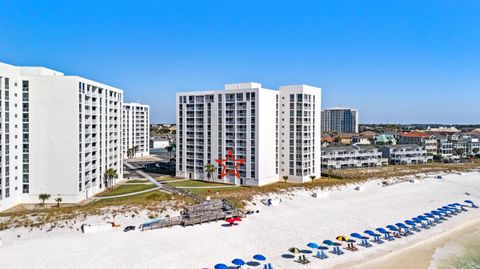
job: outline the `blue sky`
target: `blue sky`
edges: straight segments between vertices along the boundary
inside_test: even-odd
[[[361,123],[480,123],[480,2],[475,0],[375,1],[299,1],[207,1],[50,1],[2,0],[0,4],[0,61],[17,65],[41,65],[70,74],[79,75],[125,89],[125,101],[137,101],[149,104],[152,110],[152,122],[175,122],[175,92],[191,90],[222,89],[224,83],[253,81],[260,82],[264,87],[275,89],[282,85],[305,83],[320,87],[323,91],[323,107],[350,106],[360,109]]]

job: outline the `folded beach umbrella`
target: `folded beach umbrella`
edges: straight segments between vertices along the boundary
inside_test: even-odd
[[[353,233],[349,236],[359,239],[364,240],[365,240],[370,238],[361,235],[357,233]]]
[[[419,215],[417,218],[423,221],[428,221],[428,220],[425,216]]]
[[[237,266],[241,266],[245,265],[245,261],[244,261],[241,259],[237,258],[237,259],[232,260],[232,264],[236,265]]]
[[[308,243],[307,246],[307,247],[315,249],[318,249],[319,245],[318,247],[318,244],[311,242],[312,243]]]
[[[379,235],[374,232],[370,230],[367,230],[363,232],[368,235],[376,237],[374,236],[381,236]]]
[[[289,249],[289,252],[294,253],[292,254],[298,255],[300,252],[301,251],[297,248],[293,247]]]
[[[421,225],[422,221],[420,219],[416,218],[412,218],[413,221],[417,223],[420,223]]]
[[[416,224],[414,221],[410,220],[406,220],[405,223],[411,226],[415,226]]]
[[[228,269],[229,267],[227,265],[223,264],[216,264],[214,267],[214,269]]]
[[[335,243],[330,240],[325,240],[324,239],[323,244],[331,246],[335,245],[333,244]]]
[[[254,259],[258,261],[265,261],[266,259],[266,257],[260,254],[257,254],[253,256],[253,260]]]
[[[397,227],[393,225],[389,225],[385,227],[391,230],[396,232],[399,231]]]
[[[383,228],[377,228],[376,230],[381,233],[385,234],[385,233],[389,234],[391,232],[389,232]]]
[[[339,241],[344,241],[344,242],[348,241],[348,238],[345,236],[339,236],[335,238]]]

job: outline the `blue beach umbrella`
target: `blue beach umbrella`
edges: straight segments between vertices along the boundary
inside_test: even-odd
[[[265,261],[266,259],[266,257],[260,254],[257,254],[253,256],[253,260],[254,259],[258,261]]]
[[[228,266],[224,264],[216,264],[214,267],[214,269],[228,269]]]
[[[232,260],[232,264],[239,266],[241,266],[245,265],[245,262],[241,259],[237,259],[239,258]]]
[[[318,247],[318,244],[314,243],[308,243],[307,245],[309,248],[318,249],[319,245]]]

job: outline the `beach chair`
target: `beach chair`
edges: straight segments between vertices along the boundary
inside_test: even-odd
[[[440,221],[437,217],[430,213],[424,213],[423,215],[434,222],[435,223],[439,223]]]
[[[467,206],[459,203],[455,203],[455,205],[456,205],[463,211],[468,211],[465,207]]]
[[[384,239],[390,241],[396,240],[389,234],[391,233],[386,230],[382,228],[377,228],[376,230],[384,235]]]
[[[354,245],[355,241],[353,240],[348,240],[347,243],[348,243],[346,248],[345,249],[352,252],[358,251],[358,247],[357,249]]]
[[[410,226],[413,231],[420,232],[421,230],[417,227],[417,223],[415,221],[411,220],[407,220],[403,222],[407,223],[406,224]]]
[[[399,238],[401,237],[401,232],[396,226],[392,225],[387,225],[386,228],[387,228],[393,232],[394,237]]]
[[[423,230],[424,229],[430,229],[430,227],[428,225],[418,218],[414,217],[416,218],[412,218],[412,220],[418,224],[420,224]]]
[[[322,249],[321,251],[317,251],[317,254],[313,256],[313,257],[323,260],[323,259],[327,259],[328,257],[324,251]]]
[[[382,235],[377,234],[372,231],[368,230],[364,231],[364,233],[368,235],[373,237],[374,239],[371,241],[377,244],[383,244],[384,242],[384,241],[380,239],[380,236]]]
[[[445,210],[444,208],[437,208],[438,211],[444,214],[445,217],[451,218],[452,216],[452,215],[449,210]]]
[[[272,267],[271,263],[267,263],[269,264],[264,264],[263,269],[273,269],[273,265]]]
[[[302,256],[299,256],[298,260],[296,260],[294,261],[303,265],[305,265],[311,262],[306,258],[306,256],[304,255],[300,255]]]
[[[432,226],[436,225],[428,218],[422,215],[418,215],[420,216],[416,217],[422,221],[427,223],[427,225]]]
[[[409,227],[402,223],[398,223],[395,225],[399,228],[400,232],[404,231],[402,235],[405,236],[407,236],[413,234],[410,230],[410,228]]]
[[[445,210],[449,211],[450,212],[452,213],[450,214],[457,215],[459,213],[456,208],[454,208],[447,206],[446,206],[441,207]]]
[[[352,233],[350,236],[357,239],[361,240],[361,243],[359,245],[363,247],[368,248],[372,246],[370,243],[368,243],[369,238],[361,235],[357,233]]]

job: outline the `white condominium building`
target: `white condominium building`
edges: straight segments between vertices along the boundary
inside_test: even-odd
[[[320,176],[320,128],[319,117],[315,120],[315,113],[320,113],[320,89],[302,85],[282,87],[280,92],[263,88],[257,83],[225,84],[225,90],[177,93],[177,165],[176,170],[177,176],[195,179],[213,180],[226,183],[246,185],[263,185],[278,181],[281,175],[288,176],[290,181],[307,181],[311,175]],[[225,168],[215,160],[225,159],[231,149],[234,159],[230,158],[225,162]],[[204,170],[207,164],[215,165],[216,171],[210,175]],[[238,177],[231,173],[222,178],[222,171],[238,171]],[[294,95],[293,108],[290,102],[290,95]],[[284,102],[280,101],[279,97],[285,97]],[[297,118],[297,111],[302,111]],[[284,138],[278,137],[281,132]],[[282,151],[283,157],[279,158]]]
[[[326,109],[321,112],[322,124],[322,132],[326,133],[330,133],[334,132],[339,133],[359,133],[359,114],[357,109],[345,108],[332,108],[330,109]]]
[[[105,189],[106,185],[114,184],[123,177],[121,127],[123,92],[116,88],[76,76],[65,76],[60,72],[40,67],[18,67],[0,63],[0,104],[1,108],[0,151],[1,166],[0,181],[0,211],[21,203],[39,203],[38,194],[49,193],[52,200],[60,196],[65,203],[77,202]],[[104,179],[104,172],[110,168],[116,169],[119,179],[109,180]]]
[[[305,85],[299,85],[297,86],[286,86],[280,87],[279,112],[279,157],[280,167],[279,171],[280,177],[288,176],[288,180],[294,182],[302,182],[311,181],[310,176],[320,177],[321,173],[321,138],[320,123],[321,119],[320,115],[321,111],[321,89]]]
[[[150,112],[149,106],[137,103],[123,103],[123,123],[122,127],[123,131],[123,149],[124,157],[128,158],[129,149],[132,150],[132,154],[135,157],[143,157],[149,155],[149,129],[150,121],[149,119],[150,115],[149,110]]]

